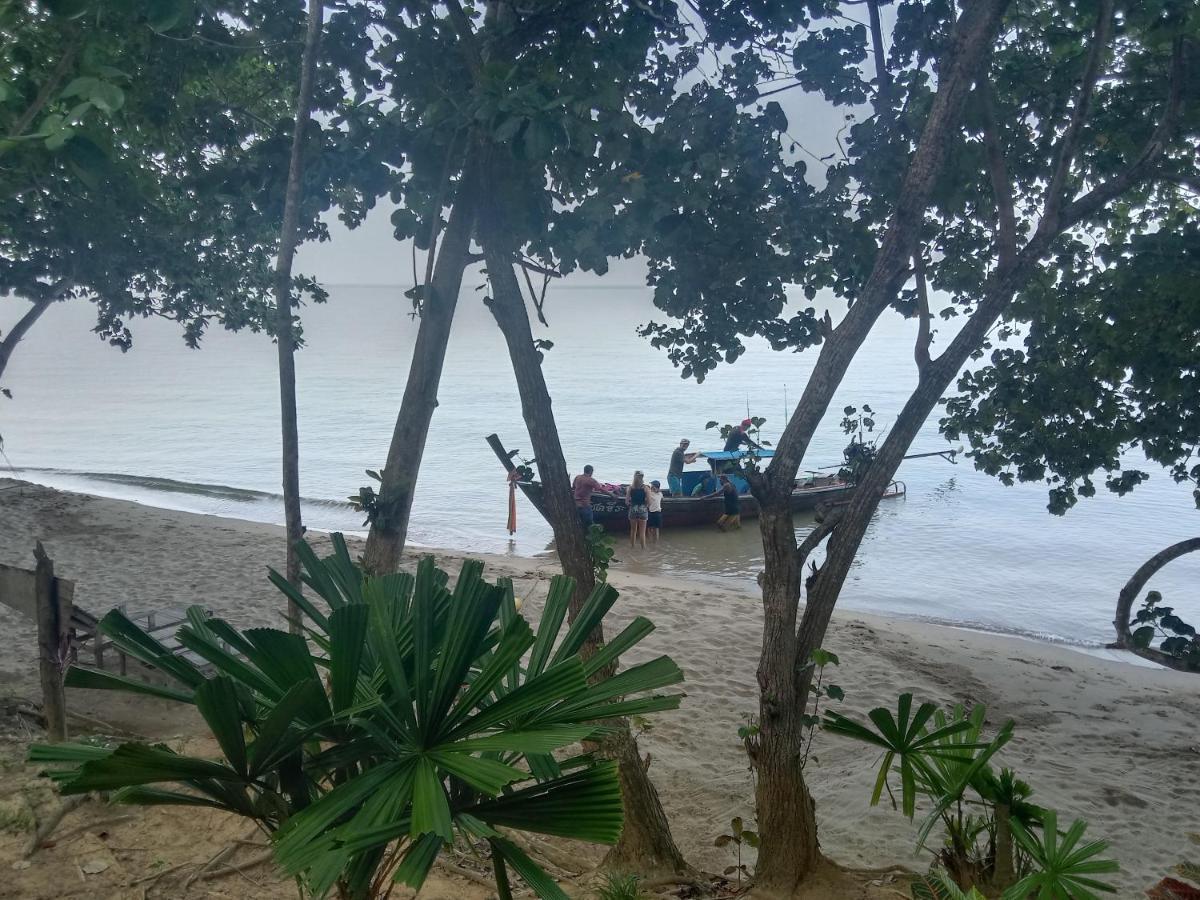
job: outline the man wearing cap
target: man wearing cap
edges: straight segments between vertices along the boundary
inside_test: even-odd
[[[747,432],[753,424],[752,419],[746,418],[739,425],[734,427],[726,440],[724,447],[724,451],[735,451],[739,450],[742,444],[746,444],[749,448],[761,449],[760,445],[750,438]]]
[[[697,458],[698,454],[687,452],[690,442],[687,438],[681,440],[679,446],[672,452],[668,475],[668,485],[672,496],[677,497],[683,496],[682,476],[685,465],[694,462]]]

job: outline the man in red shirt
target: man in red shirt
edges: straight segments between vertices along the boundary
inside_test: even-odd
[[[584,467],[583,474],[576,476],[572,483],[574,499],[581,523],[586,532],[594,522],[591,504],[591,498],[594,493],[607,497],[612,497],[609,493],[603,491],[601,483],[593,477],[593,466],[589,464]]]

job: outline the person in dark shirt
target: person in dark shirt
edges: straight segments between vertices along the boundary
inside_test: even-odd
[[[721,476],[721,494],[724,504],[724,514],[717,520],[717,527],[723,531],[740,529],[740,498],[737,487],[725,476]]]
[[[727,438],[723,449],[726,451],[738,451],[743,444],[750,448],[761,449],[760,445],[750,438],[747,432],[753,424],[752,420],[748,418],[742,421],[739,426],[735,426]]]
[[[668,485],[671,495],[676,497],[683,496],[683,489],[682,478],[685,465],[693,463],[697,458],[699,454],[687,452],[691,442],[687,439],[682,439],[678,447],[672,452],[668,474]]]

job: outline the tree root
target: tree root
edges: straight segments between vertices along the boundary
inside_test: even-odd
[[[65,816],[75,809],[84,804],[91,798],[87,795],[79,795],[65,799],[59,808],[47,818],[44,822],[37,826],[33,835],[24,852],[24,858],[28,859],[36,853],[43,843],[57,827]]]

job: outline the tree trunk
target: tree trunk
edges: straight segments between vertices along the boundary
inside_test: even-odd
[[[1173,669],[1194,673],[1196,670],[1183,661],[1154,648],[1143,648],[1135,646],[1129,626],[1133,604],[1147,582],[1161,569],[1172,561],[1186,554],[1200,550],[1200,536],[1178,542],[1160,551],[1140,566],[1119,593],[1114,624],[1118,639],[1110,647],[1127,650],[1141,657]]]
[[[286,577],[293,586],[300,588],[300,563],[296,548],[303,535],[299,483],[299,454],[292,303],[292,264],[299,237],[299,223],[304,161],[305,134],[311,115],[312,89],[323,22],[323,0],[308,0],[308,18],[294,118],[294,127],[275,275],[276,326],[281,408],[281,429],[282,483],[284,502],[286,538]],[[289,629],[298,634],[301,630],[299,609],[288,600]]]
[[[941,175],[952,135],[960,124],[970,88],[999,29],[1008,0],[976,0],[965,5],[955,28],[953,44],[940,70],[939,85],[917,147],[906,172],[894,212],[862,291],[836,330],[830,322],[814,370],[763,475],[752,478],[752,490],[760,505],[760,528],[766,553],[763,578],[764,632],[759,674],[763,720],[758,750],[758,816],[763,842],[755,875],[756,885],[787,892],[810,872],[819,855],[810,798],[796,760],[808,690],[807,658],[823,637],[836,592],[811,622],[812,593],[805,614],[806,627],[793,639],[804,561],[798,558],[789,501],[796,474],[818,426],[853,359],[878,318],[906,279],[933,186]]]
[[[38,541],[35,548],[36,569],[35,574],[35,610],[37,619],[39,672],[48,740],[53,743],[67,741],[66,703],[63,676],[69,648],[69,633],[71,612],[69,604],[64,604],[59,594],[52,561],[45,552],[42,543]]]
[[[32,305],[3,337],[0,341],[0,377],[2,377],[17,344],[48,308],[55,298],[37,300]]]
[[[364,568],[375,575],[396,571],[404,549],[414,493],[432,416],[438,405],[437,395],[449,337],[468,257],[478,204],[478,190],[474,158],[472,153],[464,170],[456,200],[452,207],[429,288],[429,296],[423,297],[418,332],[404,394],[383,470],[376,515],[372,520],[364,555]]]
[[[1123,649],[1134,649],[1129,625],[1132,613],[1132,606],[1145,585],[1158,571],[1174,560],[1186,554],[1200,550],[1200,536],[1178,542],[1158,552],[1139,567],[1120,592],[1116,609],[1116,615],[1113,623],[1117,634],[1117,640],[1114,646]]]
[[[820,860],[814,806],[803,777],[800,764],[804,728],[800,718],[805,712],[793,663],[796,656],[795,626],[803,565],[795,551],[794,527],[790,508],[781,512],[763,510],[762,532],[773,536],[765,545],[772,556],[766,564],[777,577],[764,585],[764,633],[757,675],[760,692],[759,735],[750,759],[756,770],[756,808],[760,845],[755,875],[756,888],[787,897]]]
[[[541,353],[535,346],[524,298],[512,266],[515,252],[495,192],[481,210],[479,239],[484,251],[492,293],[490,308],[506,340],[516,377],[524,417],[534,451],[546,506],[563,572],[577,581],[569,613],[573,619],[596,584],[589,550],[576,511],[565,460],[554,419],[551,399],[541,366]],[[606,864],[614,868],[653,872],[683,873],[689,870],[671,835],[666,815],[626,722],[621,721],[619,732],[606,742],[602,752],[618,760],[625,810],[625,823],[620,840],[607,857]],[[603,642],[602,629],[596,628],[584,653]],[[495,171],[490,181],[494,191],[503,181]]]
[[[992,889],[1008,889],[1016,880],[1013,836],[1011,828],[1011,811],[1007,804],[997,803],[995,807],[995,859],[991,885]]]

